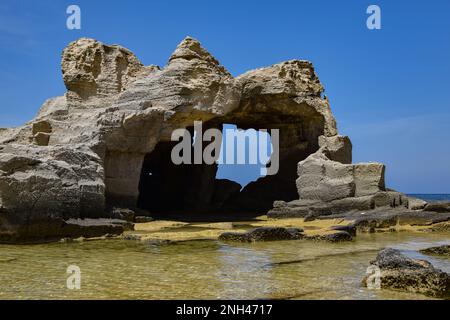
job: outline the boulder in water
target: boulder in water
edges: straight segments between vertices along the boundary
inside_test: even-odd
[[[407,257],[398,250],[389,248],[379,252],[375,260],[371,262],[372,269],[379,270],[378,278],[381,289],[390,289],[418,293],[437,298],[450,298],[450,275],[436,268],[429,262],[425,260],[418,260]],[[374,275],[364,277],[363,284],[370,288]]]

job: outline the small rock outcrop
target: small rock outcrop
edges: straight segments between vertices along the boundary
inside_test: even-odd
[[[438,269],[434,268],[432,264],[424,260],[418,260],[412,259],[404,255],[398,250],[388,248],[379,252],[376,259],[370,263],[373,267],[379,268],[380,272],[379,277],[381,289],[390,289],[418,293],[437,298],[450,298],[450,275]],[[373,276],[378,276],[376,274],[367,276],[362,283],[368,287],[372,284],[367,282],[373,281]]]
[[[353,237],[351,233],[347,231],[330,229],[330,230],[321,234],[307,236],[303,239],[317,241],[321,241],[333,243],[337,243],[341,242],[352,241]]]
[[[352,236],[356,236],[357,230],[357,228],[355,224],[350,224],[346,225],[343,225],[333,226],[329,228],[329,230],[342,231],[347,233]]]
[[[293,240],[301,240],[299,239],[318,241],[333,242],[352,241],[353,239],[352,235],[348,232],[344,230],[338,230],[339,228],[327,230],[318,234],[309,235],[304,233],[304,229],[296,228],[272,227],[261,227],[245,232],[223,232],[217,240],[229,242],[253,242],[270,241]]]
[[[370,163],[350,164],[332,160],[327,155],[333,154],[328,151],[329,145],[323,145],[319,150],[298,164],[298,178],[296,182],[299,199],[290,202],[278,201],[274,203],[274,208],[269,212],[269,216],[274,218],[293,217],[302,217],[330,215],[352,211],[366,211],[381,207],[399,207],[408,208],[408,197],[397,192],[387,190],[385,184],[385,166],[378,163]]]
[[[302,234],[303,230],[296,228],[269,227],[261,227],[249,231],[244,233],[231,232],[227,232],[220,235],[218,240],[222,241],[249,242],[268,241],[293,240],[302,239],[304,235]]]
[[[429,203],[424,206],[424,210],[432,212],[445,213],[446,213],[450,212],[450,202],[448,201],[439,201],[435,202]]]
[[[420,252],[424,254],[431,255],[446,256],[450,257],[450,245],[442,245],[444,246],[433,247],[420,250]]]

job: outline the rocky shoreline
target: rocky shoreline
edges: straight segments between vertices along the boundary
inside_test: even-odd
[[[374,216],[359,213],[351,215],[328,216],[317,219],[294,218],[274,219],[267,216],[260,216],[250,220],[239,220],[223,222],[195,222],[159,220],[143,223],[134,223],[134,229],[124,232],[123,237],[130,240],[172,242],[198,240],[216,240],[228,242],[286,241],[291,240],[309,240],[335,242],[346,241],[351,241],[363,233],[404,232],[425,233],[434,232],[445,233],[450,227],[448,215],[436,217],[432,219],[425,213],[420,214],[414,213],[411,217],[410,213],[403,215],[397,211],[389,212],[384,215],[378,213]]]

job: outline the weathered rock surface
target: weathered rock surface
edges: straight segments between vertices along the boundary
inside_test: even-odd
[[[337,230],[338,231],[331,232],[321,235],[310,236],[305,238],[305,239],[319,241],[333,242],[352,241],[353,239],[352,235],[349,233],[350,232]]]
[[[135,220],[136,215],[135,211],[132,210],[127,208],[113,208],[111,212],[111,216],[115,218],[116,218],[130,222],[134,222]]]
[[[274,200],[292,200],[296,198],[295,175],[297,163],[321,148],[327,148],[330,157],[346,162],[351,162],[351,147],[348,138],[338,136],[336,124],[327,99],[322,97],[323,88],[310,62],[294,60],[255,70],[235,78],[196,40],[188,37],[179,44],[164,68],[143,65],[131,51],[117,45],[106,45],[92,39],[83,38],[72,43],[64,50],[62,57],[62,72],[67,91],[65,95],[47,100],[41,108],[35,119],[21,127],[0,130],[0,203],[2,223],[0,230],[7,230],[6,225],[31,225],[41,219],[61,219],[110,217],[110,207],[129,208],[141,207],[151,211],[238,211],[266,211],[271,208]],[[192,127],[194,121],[203,121],[205,127],[220,127],[224,123],[233,123],[244,129],[280,129],[280,171],[278,175],[263,178],[240,191],[237,185],[215,180],[217,165],[175,166],[170,163],[171,135],[174,129]],[[155,173],[152,179],[148,178],[150,173]]]
[[[276,241],[285,240],[298,240],[302,239],[307,240],[332,242],[351,241],[353,238],[346,228],[339,228],[327,230],[318,234],[312,235],[308,235],[304,233],[303,229],[297,228],[271,227],[261,227],[245,232],[225,232],[220,235],[218,239],[221,241],[240,242]],[[352,228],[348,229],[352,231]]]
[[[293,60],[247,72],[235,78],[195,39],[188,37],[178,45],[165,67],[144,66],[130,50],[116,45],[107,45],[92,39],[83,38],[71,43],[63,52],[61,66],[67,94],[46,101],[34,119],[19,128],[0,129],[0,237],[22,238],[28,235],[24,228],[42,225],[42,221],[55,221],[52,231],[40,227],[42,238],[59,234],[66,236],[60,222],[70,219],[111,218],[111,208],[144,209],[150,213],[189,213],[240,212],[262,214],[269,210],[272,217],[314,217],[357,210],[368,210],[380,207],[407,207],[412,201],[401,194],[385,189],[384,165],[376,163],[352,164],[352,146],[349,138],[339,135],[328,99],[311,63],[307,61]],[[177,142],[170,141],[174,129],[185,128],[192,131],[194,121],[203,121],[203,128],[222,128],[223,123],[232,123],[243,129],[279,129],[280,137],[279,149],[280,169],[277,174],[261,178],[243,188],[233,182],[216,179],[217,164],[174,165],[170,157],[172,148]],[[123,211],[112,215],[128,220],[134,219],[131,213]],[[413,204],[410,209],[420,209],[422,205]]]
[[[450,211],[450,202],[448,201],[441,201],[437,202],[434,202],[426,204],[424,208],[427,211],[445,213],[449,213]]]
[[[385,249],[380,251],[377,258],[370,264],[380,269],[380,284],[382,289],[389,289],[413,292],[414,293],[420,293],[429,296],[440,298],[450,298],[450,275],[438,269],[434,268],[432,264],[424,260],[417,260],[407,257],[397,250],[393,249]],[[363,280],[363,284],[368,285],[368,281],[372,281],[374,278],[369,275]]]
[[[349,234],[353,237],[356,236],[357,230],[357,228],[355,224],[350,224],[346,225],[343,225],[333,226],[329,228],[330,230],[343,231]]]
[[[408,209],[413,210],[423,210],[428,204],[427,202],[420,199],[417,199],[408,197]]]
[[[65,220],[58,218],[51,218],[43,217],[40,219],[34,219],[31,223],[11,224],[4,220],[0,221],[2,225],[0,236],[0,242],[5,243],[35,243],[51,241],[56,241],[63,238],[80,238],[78,237],[91,238],[100,237],[106,235],[121,235],[124,231],[133,229],[133,225],[123,220],[99,218],[93,219],[71,219]]]
[[[6,213],[5,215],[11,223],[21,223],[48,216],[66,218],[82,218],[89,217],[93,218],[103,216],[105,184],[103,179],[104,173],[100,157],[87,147],[80,145],[73,145],[69,148],[61,146],[51,146],[44,148],[33,145],[23,147],[16,144],[0,145],[0,208]]]
[[[450,245],[442,245],[444,246],[433,247],[420,250],[421,253],[432,255],[436,255],[449,256],[450,258]]]
[[[244,233],[230,232],[223,233],[219,236],[219,240],[224,241],[249,242],[266,241],[294,240],[297,240],[303,238],[303,230],[296,228],[267,227],[260,227]]]
[[[450,232],[450,220],[446,222],[437,223],[426,229],[423,231],[440,232]]]
[[[298,164],[298,178],[296,182],[299,196],[299,200],[295,200],[290,202],[278,201],[274,203],[274,208],[269,211],[269,216],[274,218],[297,217],[312,217],[345,213],[353,211],[366,211],[381,207],[390,207],[394,208],[400,206],[404,208],[408,208],[408,203],[411,199],[397,192],[386,189],[384,180],[385,166],[378,163],[371,163],[349,164],[331,160],[327,155],[329,153],[325,144],[322,144],[321,149]],[[345,149],[345,143],[342,143],[341,149]],[[346,158],[340,155],[341,160]]]

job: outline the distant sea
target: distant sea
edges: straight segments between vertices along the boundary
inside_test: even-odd
[[[450,194],[408,194],[408,196],[409,196],[421,199],[427,201],[442,201],[447,200],[445,201],[450,201]]]

